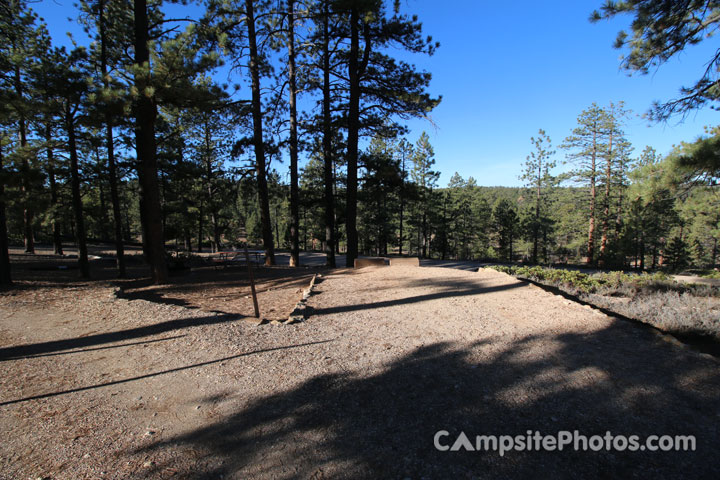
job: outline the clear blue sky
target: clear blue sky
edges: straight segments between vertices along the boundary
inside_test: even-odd
[[[591,24],[587,17],[602,1],[518,1],[511,4],[481,0],[457,0],[440,2],[432,0],[403,0],[403,9],[418,15],[426,32],[442,44],[433,57],[399,55],[433,74],[431,93],[443,96],[442,104],[431,114],[436,127],[425,121],[411,120],[409,140],[414,142],[424,129],[429,133],[436,155],[436,168],[442,172],[441,185],[445,185],[456,170],[464,177],[474,176],[480,185],[522,185],[518,178],[522,163],[531,149],[530,138],[541,128],[545,129],[555,145],[559,145],[575,126],[577,116],[594,101],[601,105],[622,100],[638,115],[645,113],[653,101],[675,98],[681,85],[688,85],[697,79],[714,50],[711,40],[691,48],[650,75],[629,76],[619,68],[619,51],[611,48],[617,32],[630,22],[628,16]],[[640,117],[630,118],[625,130],[637,153],[650,144],[663,155],[681,141],[690,141],[702,134],[704,125],[718,125],[717,112],[706,109],[692,114],[684,120],[677,118],[665,124],[652,124]],[[53,39],[66,44],[65,32],[72,31],[79,43],[85,43],[84,35],[76,24],[68,23],[67,17],[76,17],[73,0],[45,0],[32,6],[48,23]],[[561,161],[565,154],[560,150],[556,158]]]

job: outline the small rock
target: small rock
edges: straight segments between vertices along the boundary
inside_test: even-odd
[[[146,431],[144,435],[146,436],[150,436],[155,435],[156,432],[152,430],[147,430],[149,431]]]
[[[155,462],[153,461],[147,461],[143,463],[143,467],[147,468],[155,466]]]

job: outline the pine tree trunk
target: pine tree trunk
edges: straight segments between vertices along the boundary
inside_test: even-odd
[[[198,245],[197,252],[200,253],[202,252],[203,234],[203,213],[204,215],[203,208],[203,204],[201,201],[199,208],[198,229],[197,233],[198,237]]]
[[[427,218],[426,209],[423,209],[422,218],[422,258],[427,258]]]
[[[100,225],[100,237],[101,241],[105,242],[109,240],[107,232],[108,220],[104,184],[103,180],[102,175],[99,174],[97,178],[98,182],[98,195],[100,203],[100,213],[99,217]],[[99,154],[96,150],[96,161],[99,167],[100,158]]]
[[[651,269],[655,269],[658,263],[658,250],[657,245],[654,245],[653,244]]]
[[[21,189],[24,204],[23,211],[24,233],[25,253],[35,253],[33,223],[34,213],[30,204],[29,197],[31,188],[30,181],[30,167],[26,152],[27,142],[27,125],[23,110],[19,111],[18,126],[18,131],[20,147],[22,151],[21,172],[22,178]],[[22,99],[23,95],[23,85],[20,73],[20,69],[17,65],[14,72],[15,92],[18,98]]]
[[[588,233],[587,253],[588,255],[587,263],[590,264],[594,263],[594,247],[595,225],[596,186],[596,156],[597,152],[596,135],[596,129],[593,133],[593,147],[591,158],[591,172],[590,181],[591,185],[590,190],[590,213]]]
[[[205,149],[204,151],[206,175],[206,188],[207,202],[210,207],[210,219],[212,227],[211,246],[211,253],[217,253],[220,249],[220,240],[217,210],[217,205],[213,199],[213,176],[211,148],[210,128],[207,119],[204,124],[204,137]]]
[[[359,116],[360,93],[359,56],[359,14],[357,8],[353,5],[350,16],[351,42],[348,67],[349,72],[349,100],[347,126],[348,130],[347,139],[347,178],[346,201],[346,232],[347,242],[346,263],[347,267],[352,267],[358,255],[357,216],[357,195],[358,181],[357,177],[358,161],[358,149],[360,121]]]
[[[275,260],[272,229],[269,206],[269,198],[266,174],[266,166],[264,153],[260,79],[253,0],[246,0],[247,30],[250,58],[250,65],[252,100],[252,111],[254,139],[253,139],[256,163],[256,170],[258,189],[258,197],[260,208],[262,233],[265,252],[265,265],[275,265]]]
[[[399,221],[399,255],[402,256],[403,252],[403,227],[404,205],[405,197],[404,199],[405,179],[405,151],[403,147],[402,154],[402,167],[400,192],[399,197],[400,202]]]
[[[4,198],[4,182],[0,181],[0,286],[7,286],[12,284],[11,271],[11,267],[9,257],[9,245],[7,227],[6,208]],[[0,137],[0,173],[2,173],[3,169],[2,137]]]
[[[296,78],[295,39],[295,29],[294,0],[288,0],[288,73],[289,91],[290,125],[289,145],[290,153],[290,266],[300,267],[299,246],[299,188],[298,165],[297,107],[296,102],[297,91]]]
[[[275,240],[275,245],[280,246],[281,244],[279,233],[279,215],[278,206],[276,203],[275,208],[274,222]]]
[[[303,234],[303,251],[307,251],[307,221],[306,210],[303,210],[302,216],[303,220],[303,230],[302,228]]]
[[[608,238],[610,211],[610,184],[612,177],[612,146],[613,136],[611,131],[609,138],[609,145],[606,163],[605,180],[604,205],[601,243],[599,256],[604,265],[606,262],[606,254]]]
[[[213,228],[213,252],[217,252],[221,250],[222,246],[221,242],[221,238],[219,224],[217,215],[214,211],[211,215],[211,219]]]
[[[110,192],[113,215],[113,225],[116,256],[116,264],[118,271],[118,276],[123,279],[126,274],[126,270],[122,232],[122,220],[118,187],[117,169],[114,148],[113,128],[112,115],[108,108],[105,113],[105,139],[108,161],[108,178],[110,186]],[[105,1],[99,1],[99,23],[98,27],[100,35],[101,72],[103,77],[104,88],[109,89],[109,84],[107,62],[107,41],[105,27]]]
[[[164,245],[164,237],[158,180],[155,133],[155,122],[157,114],[157,107],[146,91],[150,72],[135,72],[135,85],[139,94],[135,107],[135,132],[138,163],[138,174],[140,182],[142,216],[144,225],[143,238],[146,259],[150,266],[152,281],[156,284],[167,283],[168,273]],[[149,26],[146,0],[134,0],[135,60],[136,67],[149,69],[150,55],[148,44],[148,34]]]
[[[417,255],[418,257],[422,258],[421,251],[421,243],[422,245],[421,236],[421,228],[417,227],[416,226],[417,230],[417,249],[416,247]]]
[[[618,172],[620,181],[618,185],[617,192],[618,201],[617,204],[617,212],[615,222],[616,236],[620,237],[619,236],[622,229],[623,221],[623,199],[625,192],[625,186],[623,181],[624,177],[624,168],[623,163],[621,160],[619,163],[619,172]]]
[[[441,253],[441,261],[446,259],[448,240],[447,242],[447,230],[445,233],[445,238],[442,242]],[[446,226],[448,221],[447,218],[447,195],[443,202],[442,221],[442,226]]]
[[[184,243],[185,251],[189,253],[193,252],[192,251],[192,239],[189,230],[184,231]]]
[[[635,270],[638,270],[639,266],[639,248],[640,250],[639,242],[639,238],[637,234],[637,232],[635,232],[633,240],[634,241],[633,246],[633,266]]]
[[[324,190],[324,210],[326,249],[326,265],[331,268],[335,268],[336,264],[335,253],[335,244],[336,240],[335,229],[334,184],[332,148],[332,130],[330,104],[330,58],[329,43],[330,39],[329,24],[330,11],[329,0],[324,0],[323,29],[323,130]]]
[[[52,134],[50,122],[48,120],[45,130],[45,139],[48,145],[47,154],[47,172],[50,189],[51,203],[53,211],[52,217],[53,237],[54,255],[63,255],[62,241],[60,223],[58,218],[59,200],[58,188],[55,173],[54,153],[50,143],[52,139]]]
[[[108,154],[108,170],[113,218],[114,235],[116,255],[116,263],[118,271],[118,275],[121,279],[126,276],[126,270],[122,232],[122,219],[118,186],[117,169],[114,152],[112,124],[110,122],[109,114],[106,118],[106,139]]]
[[[81,276],[88,279],[90,275],[87,249],[86,234],[84,223],[80,186],[79,169],[77,151],[75,128],[75,120],[71,112],[67,111],[65,120],[68,139],[68,144],[70,160],[72,200],[76,229],[76,236],[78,247],[78,262]],[[73,107],[67,106],[68,110]]]
[[[159,197],[162,231],[165,232],[166,230],[167,214],[166,204],[166,200],[167,177],[166,173],[159,167]],[[163,234],[163,240],[164,238],[164,232]]]
[[[542,158],[538,157],[538,172],[536,190],[535,222],[533,229],[533,240],[532,263],[538,263],[539,239],[540,212],[541,194],[542,168]]]
[[[334,200],[338,198],[337,189],[337,165],[333,161],[332,172],[332,184],[333,202],[332,204],[333,216],[334,234],[333,239],[335,246],[335,256],[339,256],[341,254],[340,241],[340,226],[337,220],[337,209]],[[330,145],[333,143],[331,141]]]

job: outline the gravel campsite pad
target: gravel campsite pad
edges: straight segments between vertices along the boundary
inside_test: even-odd
[[[118,298],[113,287],[105,283],[27,288],[0,294],[0,479],[157,478],[451,478],[608,476],[670,478],[680,476],[718,478],[720,467],[713,459],[720,441],[720,365],[716,359],[692,350],[644,326],[613,318],[494,271],[471,272],[444,268],[382,267],[324,273],[307,303],[307,318],[303,323],[257,325],[232,309],[214,308],[211,291],[186,300],[200,309],[156,300],[180,290]],[[463,430],[472,440],[477,435],[523,435],[529,430],[552,434],[564,429],[585,434],[696,435],[696,452],[535,452],[440,452],[432,442],[438,430],[447,430],[449,444]],[[301,289],[304,278],[288,288]],[[288,295],[287,310],[297,300]]]

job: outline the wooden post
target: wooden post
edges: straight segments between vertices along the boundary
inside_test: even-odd
[[[257,298],[254,279],[247,244],[245,244],[244,249],[247,264],[252,296],[255,315],[256,318],[260,319],[260,313]]]

